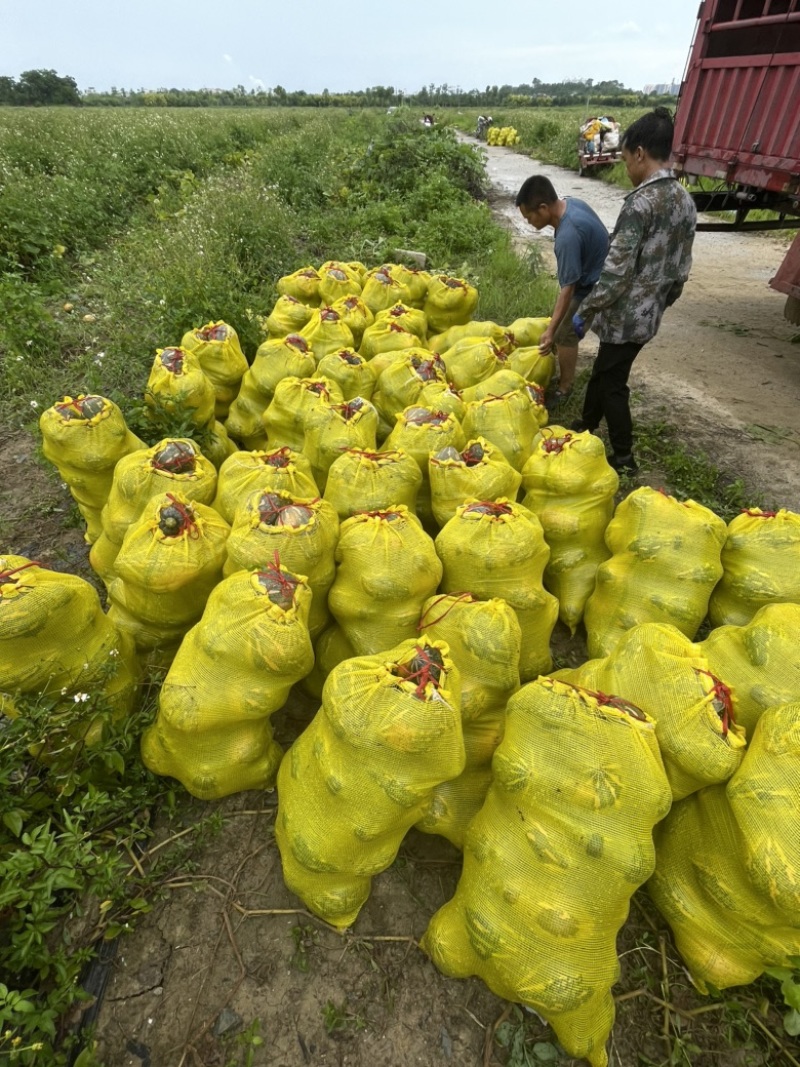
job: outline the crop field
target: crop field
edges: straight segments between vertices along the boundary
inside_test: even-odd
[[[191,796],[178,779],[147,770],[139,747],[144,733],[152,739],[169,664],[154,651],[136,682],[132,709],[121,716],[112,684],[125,644],[114,645],[92,682],[45,691],[0,686],[0,1066],[38,1067],[302,1067],[306,1065],[503,1067],[578,1066],[546,1019],[493,991],[473,971],[447,978],[427,926],[455,893],[463,867],[461,849],[422,820],[412,822],[395,859],[377,875],[360,917],[347,928],[284,884],[279,846],[285,847],[274,788]],[[550,314],[557,288],[540,252],[521,254],[493,208],[484,157],[455,133],[473,133],[478,112],[442,110],[433,129],[422,128],[421,112],[335,109],[104,110],[0,108],[0,609],[16,590],[17,570],[79,576],[108,604],[108,588],[90,563],[83,514],[43,449],[39,417],[61,399],[95,394],[117,405],[126,426],[148,449],[169,436],[207,444],[213,419],[200,426],[181,405],[154,404],[151,373],[157,351],[179,346],[190,331],[220,321],[234,328],[250,369],[267,335],[266,321],[292,273],[330,261],[372,269],[414,252],[425,254],[427,271],[460,279],[477,293],[470,319],[507,327]],[[610,999],[609,1067],[800,1067],[800,957],[792,955],[748,984],[698,993],[667,922],[643,884],[652,825],[633,843],[617,941],[620,974]],[[718,530],[741,512],[774,503],[683,442],[677,416],[639,430],[636,454],[653,468],[647,493],[656,488],[714,511]],[[526,156],[574,169],[576,130],[585,110],[517,108],[493,115],[494,124],[515,126]],[[308,664],[275,714],[274,739],[285,751],[305,733],[318,707]],[[578,668],[590,658],[583,626],[572,632],[563,620],[554,624],[545,657],[554,671]],[[395,664],[415,698],[440,684],[437,665]],[[656,784],[636,782],[655,824],[672,795],[662,772]],[[526,844],[549,875],[562,863],[532,825]],[[70,626],[57,635],[59,669],[84,658]],[[590,915],[609,887],[581,882],[570,888]],[[455,618],[471,594],[433,582],[430,595],[449,593]],[[608,503],[622,504],[637,486],[615,476]],[[620,784],[613,775],[596,785],[601,809]],[[225,674],[231,703],[246,656]],[[467,538],[452,550],[453,568],[472,558]],[[501,936],[480,918],[473,945]],[[401,580],[407,565],[398,556],[381,581]],[[408,408],[376,404],[386,425]],[[278,560],[268,567],[285,594],[287,569]],[[358,817],[374,805],[366,774]],[[642,110],[622,108],[614,116],[626,127]],[[44,659],[51,634],[45,617],[38,632]],[[572,919],[548,904],[554,930]],[[439,568],[427,525],[428,570]],[[105,726],[88,741],[87,713]],[[315,873],[328,877],[326,861],[312,856]],[[391,742],[413,747],[400,727]],[[707,620],[699,625],[698,643],[712,631]],[[6,556],[32,561],[5,569]],[[322,491],[303,505],[321,508]],[[341,699],[345,715],[357,698]],[[595,1047],[593,1067],[606,1063]]]

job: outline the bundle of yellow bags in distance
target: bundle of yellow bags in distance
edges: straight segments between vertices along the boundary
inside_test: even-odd
[[[467,403],[462,423],[464,432],[468,439],[483,437],[497,447],[515,470],[521,472],[531,454],[535,435],[539,430],[538,413],[526,390],[515,390],[499,396],[492,395]]]
[[[478,302],[478,290],[463,279],[441,274],[431,276],[427,288],[427,293],[423,306],[430,333],[441,333],[453,326],[467,323],[471,319]]]
[[[727,536],[722,552],[723,574],[711,597],[708,615],[713,626],[730,625],[745,625],[764,604],[784,602],[800,603],[800,515],[784,509],[773,513],[754,509],[736,516],[728,525]]]
[[[589,432],[574,434],[559,426],[552,426],[544,430],[522,472],[522,479],[526,494],[522,502],[541,522],[545,539],[550,549],[550,558],[544,573],[544,586],[559,599],[559,619],[574,633],[583,616],[585,604],[594,589],[597,567],[611,555],[605,543],[605,532],[614,510],[614,496],[619,486],[619,477],[606,460],[604,445],[600,439]]]
[[[335,574],[335,552],[339,531],[339,522],[334,508],[326,500],[297,498],[282,490],[256,490],[236,512],[226,547],[228,556],[222,572],[226,577],[240,570],[249,570],[269,565],[277,553],[286,568],[306,578],[312,595],[307,624],[313,641],[329,623],[327,596]]]
[[[479,602],[469,593],[435,596],[425,603],[418,627],[427,640],[446,642],[461,679],[461,714],[466,760],[464,771],[456,778],[436,787],[430,807],[417,826],[421,831],[442,835],[462,849],[467,827],[482,806],[492,779],[491,759],[503,736],[507,701],[519,687],[519,664],[521,645],[521,632],[515,612],[505,601],[497,598]]]
[[[223,419],[227,416],[230,405],[238,393],[241,380],[248,367],[248,362],[242,351],[236,329],[220,320],[184,333],[180,346],[194,353],[197,357],[201,368],[213,385],[216,399],[215,413],[216,419]]]
[[[550,638],[558,615],[558,601],[543,588],[542,577],[549,553],[539,520],[522,506],[501,499],[494,502],[470,502],[459,507],[454,517],[442,528],[435,541],[436,551],[443,564],[442,590],[449,593],[469,592],[481,598],[501,597],[516,610],[522,633],[520,661],[520,680],[527,681],[551,670]]]
[[[255,490],[274,491],[283,491],[298,497],[317,497],[318,488],[313,478],[309,461],[303,454],[285,446],[270,450],[256,450],[249,452],[237,452],[225,460],[219,472],[216,495],[213,505],[216,510],[228,524],[232,523],[236,510]]]
[[[217,473],[212,463],[202,455],[191,439],[165,438],[149,449],[140,449],[121,458],[115,467],[111,489],[101,514],[102,533],[90,550],[89,557],[91,566],[107,585],[114,573],[114,563],[128,528],[139,519],[147,503],[153,496],[162,494],[171,489],[178,489],[188,499],[211,505],[216,491]]]
[[[289,295],[301,302],[313,308],[318,306],[320,302],[320,295],[319,291],[320,277],[316,269],[312,266],[305,266],[288,275],[281,277],[275,285],[280,296]]]
[[[45,458],[55,465],[87,524],[84,539],[91,545],[102,533],[101,514],[112,486],[114,469],[118,461],[126,455],[146,446],[127,426],[121,410],[114,402],[101,396],[80,394],[77,398],[66,396],[41,414],[39,421],[43,442],[42,448]]]
[[[345,451],[350,448],[373,452],[377,447],[378,414],[376,408],[367,400],[357,397],[339,404],[324,405],[309,412],[305,426],[304,452],[310,461],[314,477],[320,490],[324,493],[331,464]]]
[[[638,706],[656,722],[656,732],[667,776],[676,801],[703,787],[728,781],[740,765],[745,752],[746,732],[735,720],[730,690],[725,680],[713,674],[700,646],[693,644],[676,627],[655,623],[636,625],[621,637],[614,649],[606,658],[589,661],[576,669],[561,670],[554,677],[592,690],[611,693]]]
[[[347,449],[331,464],[323,496],[335,507],[341,521],[357,513],[383,511],[397,505],[404,505],[411,514],[416,515],[416,503],[418,491],[422,483],[422,475],[415,459],[402,450],[386,450],[379,452]]]
[[[797,643],[800,630],[800,605],[787,603],[765,605],[745,626],[724,626],[714,629],[705,640],[697,645],[699,652],[707,658],[711,672],[725,681],[731,690],[735,719],[751,736],[763,712],[774,705],[790,703],[800,699],[800,650]]]
[[[311,670],[314,656],[307,624],[312,595],[305,580],[277,562],[259,570],[232,574],[212,591],[200,622],[187,633],[161,688],[157,719],[142,735],[141,750],[144,763],[155,774],[177,778],[194,797],[209,800],[250,789],[272,788],[283,752],[273,738],[270,716],[285,704],[292,686]]]
[[[329,608],[358,655],[369,655],[382,652],[415,635],[417,624],[424,602],[436,589],[442,575],[442,567],[431,539],[424,531],[418,519],[401,504],[383,511],[357,514],[342,523],[336,553],[337,573],[328,598]]]
[[[800,808],[800,702],[770,708],[762,714],[740,768],[727,785],[707,788],[677,804],[656,833],[656,870],[647,889],[672,928],[675,941],[700,992],[751,983],[770,966],[792,968],[793,958],[800,955],[800,839],[797,833],[797,813]]]
[[[431,276],[429,272],[418,268],[413,268],[401,263],[387,263],[385,268],[399,287],[401,292],[400,300],[404,305],[422,310],[425,301]]]
[[[335,308],[327,306],[323,306],[313,311],[308,322],[299,333],[309,344],[317,362],[329,353],[343,347],[352,347],[354,343],[353,333]]]
[[[397,415],[394,427],[382,446],[382,450],[401,450],[412,456],[418,464],[422,477],[422,482],[417,497],[417,513],[424,524],[435,525],[432,509],[429,475],[429,457],[450,445],[458,451],[464,447],[466,439],[460,424],[453,414],[420,406],[410,406]]]
[[[461,773],[465,760],[460,714],[460,679],[445,643],[411,639],[382,654],[349,659],[332,670],[323,689],[323,706],[283,759],[278,776],[279,803],[275,831],[287,886],[317,915],[341,929],[352,925],[369,894],[372,878],[392,864],[405,834],[423,815],[437,786]]]
[[[650,876],[654,863],[652,828],[668,812],[672,796],[662,768],[653,722],[640,711],[611,697],[603,698],[552,679],[541,678],[520,690],[508,703],[504,738],[492,762],[493,778],[485,804],[467,829],[463,870],[454,898],[435,914],[420,944],[443,974],[454,977],[479,976],[499,997],[527,1005],[548,1020],[569,1056],[587,1059],[593,1067],[607,1067],[605,1044],[613,1026],[615,1010],[611,989],[620,974],[615,939],[628,914],[630,896]]]
[[[132,636],[139,651],[159,650],[165,662],[170,660],[184,635],[200,618],[211,590],[221,579],[230,528],[213,508],[191,501],[178,491],[152,498],[136,523],[129,528],[115,562],[115,576],[109,586],[109,618],[122,630]]]
[[[482,437],[468,442],[462,452],[449,445],[429,458],[429,472],[432,511],[438,525],[442,527],[455,515],[457,508],[468,500],[495,501],[501,498],[515,500],[522,476],[513,468],[498,449]]]
[[[299,331],[308,321],[311,315],[311,308],[287,293],[278,298],[266,320],[266,326],[269,338],[277,339]]]
[[[680,502],[660,491],[646,486],[634,491],[621,502],[606,530],[605,540],[612,557],[598,567],[595,590],[587,601],[584,618],[587,634],[587,648],[591,658],[608,655],[624,632],[639,623],[660,622],[674,625],[692,640],[706,616],[711,592],[722,574],[720,555],[726,532],[725,522],[708,509],[691,500]]]
[[[291,376],[278,381],[272,401],[261,417],[267,436],[267,444],[270,449],[287,446],[299,452],[303,450],[306,421],[310,412],[324,407],[343,402],[341,390],[335,382],[323,377],[298,378]]]
[[[317,368],[318,374],[335,382],[340,388],[345,401],[360,397],[366,400],[371,400],[375,389],[375,377],[369,363],[352,348],[344,347],[329,353],[321,359]]]

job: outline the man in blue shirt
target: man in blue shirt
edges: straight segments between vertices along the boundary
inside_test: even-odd
[[[609,247],[608,231],[596,213],[582,200],[575,198],[560,199],[550,181],[546,177],[535,175],[525,180],[518,193],[515,202],[525,220],[539,231],[550,224],[555,230],[554,248],[560,289],[550,322],[540,341],[540,352],[547,354],[555,349],[558,358],[560,377],[553,399],[557,405],[567,399],[573,388],[577,363],[579,339],[573,328],[572,319],[598,279]]]

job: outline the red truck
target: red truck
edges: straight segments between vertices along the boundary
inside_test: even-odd
[[[677,173],[687,179],[699,212],[734,212],[733,222],[699,222],[698,230],[758,230],[800,228],[800,0],[703,0],[677,103],[672,163]],[[787,296],[785,315],[788,320],[800,325],[800,233],[795,238],[770,285]],[[755,220],[747,217],[756,208],[777,213],[777,218]]]

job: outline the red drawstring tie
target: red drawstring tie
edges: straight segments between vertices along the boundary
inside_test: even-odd
[[[396,664],[398,675],[406,681],[416,682],[415,697],[422,698],[429,683],[438,689],[440,684],[443,667],[441,656],[436,649],[426,649],[418,645],[416,649],[416,654],[408,665],[402,664]],[[408,669],[416,664],[420,665],[414,670]]]
[[[718,678],[710,672],[700,669],[695,669],[696,674],[708,676],[713,682],[711,692],[714,704],[718,703],[722,706],[715,708],[722,724],[722,736],[726,738],[731,724],[735,724],[735,718],[733,710],[732,693],[729,687]]]
[[[436,598],[422,614],[416,628],[419,632],[426,627],[435,625],[445,619],[450,612],[461,602],[476,602],[473,594],[466,592],[457,594],[453,593],[444,594]],[[455,598],[450,606],[439,616],[435,619],[426,622],[426,615],[444,600],[451,596]]]
[[[195,514],[191,507],[181,502],[171,493],[167,493],[166,495],[174,509],[180,517],[181,523],[178,529],[175,533],[170,532],[167,536],[175,536],[178,534],[188,533],[189,537],[194,540],[199,539],[200,532],[197,526]],[[169,510],[163,507],[161,510],[162,517],[164,511]],[[162,532],[168,533],[162,529]]]

